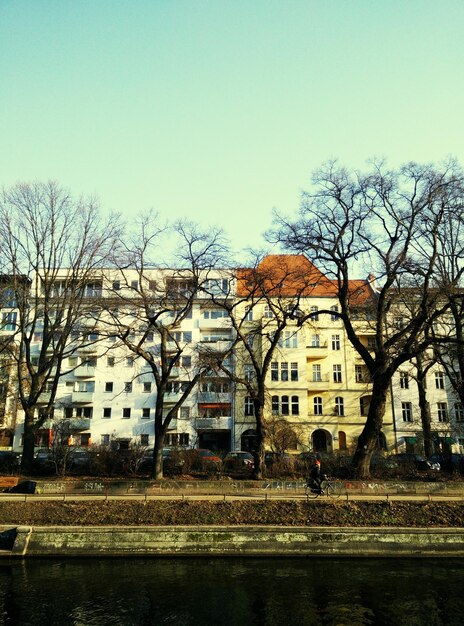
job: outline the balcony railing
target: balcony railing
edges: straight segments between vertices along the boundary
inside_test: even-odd
[[[195,419],[195,428],[198,430],[230,430],[231,426],[232,418],[230,417],[222,416],[220,417],[199,417]]]
[[[224,392],[198,392],[198,402],[203,403],[231,403],[231,396],[230,392],[222,393]]]
[[[83,365],[81,365],[74,370],[74,374],[76,377],[83,378],[91,378],[95,376],[95,370],[96,370],[95,366]]]
[[[203,318],[199,320],[199,330],[214,329],[231,329],[231,322],[230,318],[205,319]]]
[[[69,426],[71,430],[79,431],[84,430],[89,430],[91,426],[91,418],[79,417],[74,417],[69,419]]]
[[[73,391],[72,394],[72,402],[74,403],[83,404],[92,403],[94,398],[94,392],[92,391]]]
[[[306,347],[307,349],[306,355],[307,359],[317,359],[326,357],[328,353],[328,348],[327,344],[320,344],[318,345],[310,345]]]

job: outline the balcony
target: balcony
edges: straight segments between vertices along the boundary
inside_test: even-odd
[[[37,401],[37,404],[48,404],[50,401],[51,396],[51,392],[44,392],[40,394]]]
[[[207,340],[201,340],[198,344],[198,348],[200,352],[205,353],[210,352],[219,353],[225,353],[230,349],[231,345],[231,340],[227,340],[222,340],[213,341]]]
[[[226,417],[207,417],[201,418],[199,417],[195,419],[195,426],[196,430],[230,430],[232,425],[232,419],[230,416]]]
[[[199,392],[197,400],[200,403],[226,403],[230,404],[231,400],[231,396],[230,392],[225,393],[217,392]]]
[[[70,429],[76,431],[89,430],[91,426],[91,420],[90,418],[78,417],[74,417],[69,419],[69,425]]]
[[[312,345],[306,346],[307,351],[306,353],[306,357],[308,360],[315,359],[319,359],[327,357],[328,352],[328,348],[327,344],[320,344],[318,345]]]
[[[75,377],[82,378],[93,378],[95,375],[95,370],[96,370],[95,366],[83,365],[81,365],[75,369],[74,372]]]
[[[315,390],[329,389],[330,380],[328,375],[324,375],[318,378],[308,377],[308,391]]]
[[[212,329],[214,330],[231,329],[231,322],[230,318],[226,318],[208,319],[201,318],[199,321],[199,330],[208,330]]]
[[[85,404],[92,403],[94,399],[94,392],[92,391],[73,391],[72,394],[72,403],[81,404]]]

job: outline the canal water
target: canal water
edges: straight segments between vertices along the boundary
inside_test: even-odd
[[[358,625],[461,626],[464,622],[464,566],[459,560],[327,559],[292,558],[229,559],[96,559],[38,560],[0,562],[0,623],[8,625],[37,626],[179,625],[238,626]]]

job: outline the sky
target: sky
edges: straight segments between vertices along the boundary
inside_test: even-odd
[[[264,247],[263,232],[271,226],[273,207],[286,214],[297,211],[302,190],[311,188],[311,173],[327,159],[338,158],[347,168],[363,168],[370,157],[384,157],[392,167],[408,161],[437,162],[453,155],[464,164],[464,2],[460,0],[196,0],[0,0],[0,188],[24,181],[56,180],[76,194],[97,195],[104,209],[120,212],[130,222],[141,211],[155,209],[162,220],[184,218],[198,222],[203,228],[222,226],[236,249]]]

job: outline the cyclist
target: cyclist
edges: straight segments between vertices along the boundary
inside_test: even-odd
[[[312,488],[317,489],[321,495],[322,491],[321,484],[324,479],[325,479],[325,475],[321,473],[321,463],[319,459],[316,459],[310,471],[309,481],[308,482]]]

